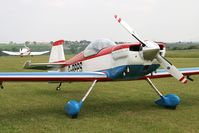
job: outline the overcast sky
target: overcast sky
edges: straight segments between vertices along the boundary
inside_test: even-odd
[[[0,0],[0,42],[7,42],[12,41],[16,42],[35,41],[54,41],[58,39],[71,40],[93,40],[97,38],[108,38],[114,41],[135,41],[115,20],[113,16],[117,14],[127,21],[137,32],[143,39],[148,40],[164,41],[168,42],[175,41],[199,41],[199,0]]]

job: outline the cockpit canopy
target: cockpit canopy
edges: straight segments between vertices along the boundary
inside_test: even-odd
[[[84,57],[86,57],[97,54],[98,52],[105,48],[115,46],[116,45],[115,42],[112,41],[108,39],[98,39],[93,41],[85,48],[85,49],[83,53],[84,53]]]

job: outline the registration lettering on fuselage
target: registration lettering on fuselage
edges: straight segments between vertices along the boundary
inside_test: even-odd
[[[68,71],[71,72],[82,72],[82,62],[78,62],[74,64],[68,66]]]

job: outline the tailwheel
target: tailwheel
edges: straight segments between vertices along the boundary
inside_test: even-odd
[[[62,82],[60,82],[58,86],[57,85],[56,89],[58,92],[61,88]]]
[[[57,91],[61,89],[60,87],[56,87],[56,89]]]

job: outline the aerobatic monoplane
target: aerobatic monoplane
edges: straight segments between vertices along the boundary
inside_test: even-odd
[[[77,117],[79,113],[83,103],[97,82],[116,81],[139,80],[146,80],[151,86],[161,99],[155,101],[156,104],[164,107],[174,109],[178,106],[180,102],[180,98],[175,94],[171,94],[163,95],[158,89],[151,81],[152,78],[174,77],[182,83],[187,83],[187,79],[193,80],[188,76],[192,75],[199,74],[199,67],[195,68],[182,68],[178,69],[165,58],[166,49],[164,43],[160,42],[150,41],[146,41],[140,38],[134,30],[123,20],[116,15],[115,18],[132,36],[138,40],[138,43],[119,44],[117,45],[112,41],[108,39],[98,39],[92,42],[86,47],[84,51],[65,61],[63,46],[64,40],[60,40],[53,43],[48,63],[33,63],[30,61],[26,62],[24,66],[25,69],[31,69],[48,70],[52,72],[5,72],[0,73],[0,81],[3,88],[2,83],[8,81],[25,81],[48,82],[55,82],[59,83],[56,89],[60,89],[62,83],[66,82],[93,81],[87,92],[82,99],[78,102],[75,100],[71,100],[66,103],[64,107],[64,112],[73,118]],[[164,69],[158,69],[161,65]]]

